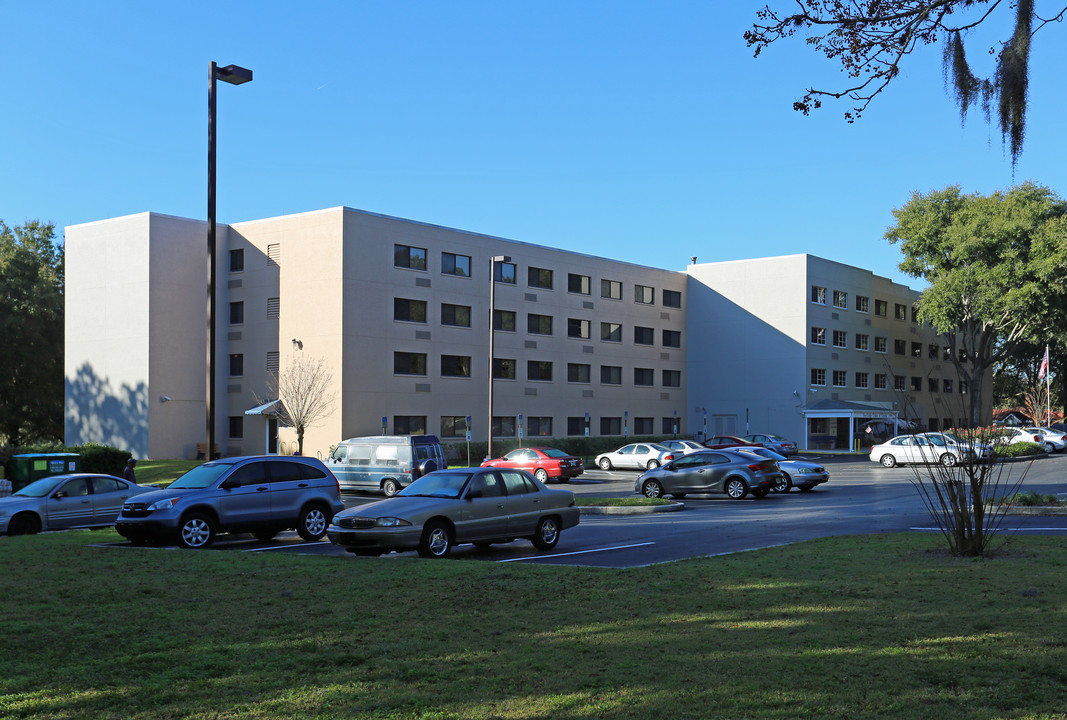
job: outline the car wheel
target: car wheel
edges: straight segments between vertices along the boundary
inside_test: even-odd
[[[648,470],[652,470],[658,468],[661,464],[656,460],[651,460],[647,463],[646,468]]]
[[[318,505],[310,505],[302,510],[297,523],[297,531],[302,539],[309,542],[319,540],[325,535],[330,519],[325,511]]]
[[[727,481],[725,487],[726,494],[733,499],[742,499],[746,494],[748,490],[746,483],[742,480],[738,478],[733,478],[728,480]]]
[[[600,459],[598,464],[601,470],[608,471],[612,469],[612,464],[610,460],[606,457]]]
[[[550,550],[557,544],[560,534],[559,521],[554,517],[545,517],[540,520],[538,524],[534,535],[531,539],[534,546],[539,550]]]
[[[548,484],[549,480],[548,472],[543,468],[538,468],[534,474],[535,478],[542,483]]]
[[[448,556],[452,548],[453,541],[448,527],[443,521],[433,521],[425,526],[418,550],[420,556],[426,558],[444,558]]]
[[[16,515],[9,521],[8,535],[16,535],[35,534],[41,531],[42,525],[40,517],[32,513],[24,512]]]
[[[386,497],[393,497],[400,489],[399,483],[392,479],[386,479],[382,484],[382,491]]]
[[[941,456],[939,460],[941,465],[947,467],[952,467],[957,464],[957,460],[956,456],[951,453],[946,453]]]
[[[278,534],[279,530],[274,528],[269,529],[264,529],[258,530],[253,533],[258,540],[266,542],[271,540]]]
[[[892,454],[887,453],[880,458],[880,462],[884,467],[891,468],[896,466],[897,462],[895,458]]]
[[[184,518],[179,528],[179,545],[188,549],[198,549],[210,546],[217,531],[213,520],[208,516],[200,514],[193,514]]]
[[[664,492],[662,484],[656,480],[647,480],[642,486],[642,494],[648,498],[659,498],[663,496]]]
[[[1045,443],[1044,446],[1044,451],[1049,454],[1053,454],[1055,450],[1055,446],[1051,443]]]
[[[787,474],[783,473],[775,482],[773,489],[775,493],[788,493],[792,486],[791,480]]]

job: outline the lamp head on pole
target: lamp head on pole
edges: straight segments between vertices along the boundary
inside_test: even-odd
[[[252,81],[253,77],[253,71],[249,69],[234,65],[230,65],[220,68],[216,68],[215,74],[218,79],[231,84],[238,85]]]

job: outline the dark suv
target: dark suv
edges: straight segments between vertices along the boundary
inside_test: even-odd
[[[117,531],[132,542],[141,543],[154,539],[176,537],[179,544],[187,548],[208,547],[219,532],[250,532],[262,540],[269,540],[282,530],[294,527],[303,540],[312,541],[322,537],[335,514],[343,509],[337,480],[322,462],[314,458],[294,456],[255,456],[226,458],[205,463],[186,472],[165,489],[139,495],[124,504],[116,523]]]

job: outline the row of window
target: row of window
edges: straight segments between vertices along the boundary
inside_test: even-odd
[[[592,435],[594,427],[598,427],[600,436],[616,436],[625,434],[650,435],[655,434],[655,417],[633,417],[607,416],[594,419],[580,416],[571,416],[566,419],[566,435],[571,436],[584,436],[588,430]],[[492,422],[492,436],[500,438],[517,438],[520,426],[525,437],[555,437],[554,417],[548,416],[494,416]],[[399,435],[419,435],[428,433],[427,416],[393,416],[393,433]],[[440,416],[438,435],[443,438],[464,438],[468,426],[466,416]],[[666,434],[679,432],[680,424],[678,417],[661,417],[660,432]]]
[[[394,375],[428,376],[428,355],[424,353],[396,351],[394,355]],[[471,378],[472,357],[442,354],[440,358],[440,377]],[[554,382],[555,363],[551,361],[527,360],[526,365],[526,381]],[[493,358],[493,378],[517,380],[518,361],[514,359]],[[567,363],[567,382],[585,384],[592,383],[592,365],[583,363]],[[600,383],[604,385],[622,385],[623,366],[601,365],[600,370]],[[649,387],[655,385],[655,370],[651,368],[633,368],[633,386]],[[681,387],[681,370],[662,369],[660,376],[662,387]]]
[[[910,356],[916,358],[924,357],[924,343],[915,341],[910,342],[910,353],[907,341],[900,339],[894,339],[894,354],[901,356]],[[953,351],[950,346],[940,346],[936,344],[927,344],[925,348],[925,355],[932,360],[952,361]],[[854,333],[853,340],[853,347],[858,350],[866,351],[871,349],[871,336],[864,333]],[[849,348],[848,332],[835,329],[832,333],[832,341],[833,347],[842,348]],[[811,330],[811,345],[826,345],[827,329],[813,326]],[[873,348],[875,352],[888,353],[888,338],[880,336],[874,336]],[[965,352],[961,352],[961,360],[966,360],[967,356]]]
[[[846,291],[834,290],[829,294],[833,308],[845,310],[849,309],[849,295]],[[811,285],[811,303],[827,306],[828,292],[826,287]],[[857,294],[854,298],[853,308],[856,312],[865,313],[871,313],[871,299],[867,296]],[[882,317],[888,317],[888,302],[880,299],[874,299],[874,315]],[[894,302],[894,317],[898,320],[906,321],[908,305]],[[917,322],[917,309],[912,305],[912,322]]]
[[[907,376],[882,373],[873,373],[873,387],[871,383],[872,373],[860,371],[854,373],[854,388],[864,389],[889,390],[889,378],[892,377],[894,390],[901,391],[924,392],[923,376],[911,376],[909,385]],[[954,383],[953,379],[926,377],[925,391],[931,393],[943,393],[950,394],[954,392]],[[832,387],[848,388],[849,371],[843,370],[831,370]],[[811,368],[810,385],[821,387],[827,385],[827,370],[823,368]],[[960,381],[960,394],[966,394],[966,383]]]
[[[428,269],[426,248],[398,244],[394,246],[394,267],[424,271]],[[441,273],[466,277],[471,277],[471,257],[447,252],[441,252]],[[533,288],[551,290],[555,288],[555,270],[530,265],[527,269],[527,286]],[[499,283],[517,284],[518,273],[517,264],[509,262],[493,262],[494,280]],[[567,273],[567,291],[574,294],[591,295],[593,285],[591,276],[573,273]],[[600,297],[617,300],[623,300],[623,287],[620,281],[601,279]],[[655,305],[655,288],[635,283],[633,296],[635,303]],[[682,292],[663,289],[662,294],[662,303],[664,307],[682,308]]]

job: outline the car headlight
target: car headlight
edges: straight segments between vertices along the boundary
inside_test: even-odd
[[[393,527],[410,526],[411,522],[395,517],[382,517],[375,520],[375,525],[379,527]]]
[[[161,510],[170,509],[178,503],[180,499],[179,497],[175,497],[157,501],[146,508],[149,512]]]

